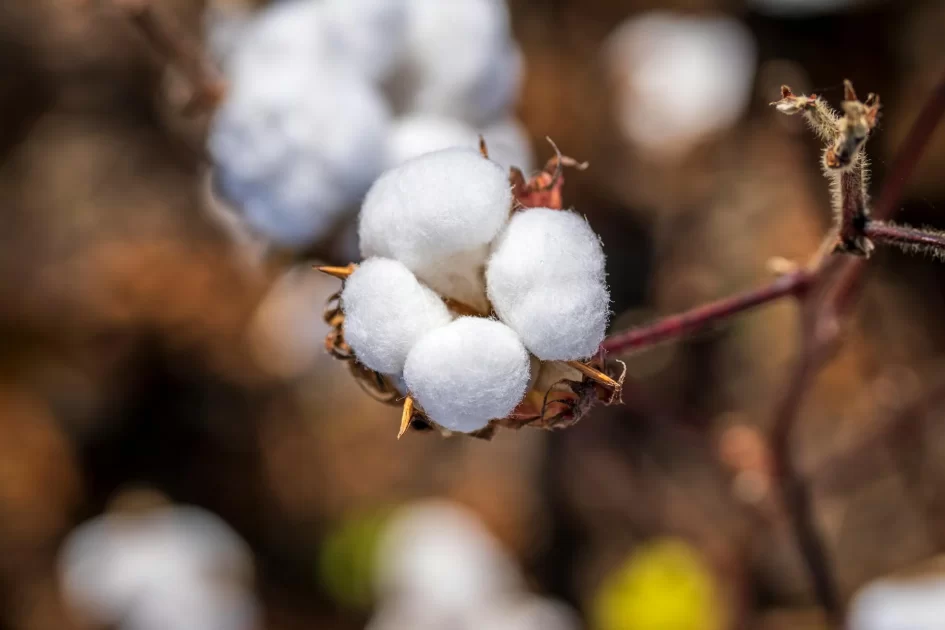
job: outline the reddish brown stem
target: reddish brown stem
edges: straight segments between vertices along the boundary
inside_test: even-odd
[[[945,256],[945,237],[942,233],[877,221],[869,221],[863,229],[863,234],[878,244],[887,244],[900,246],[906,249],[914,248],[940,254]]]
[[[804,293],[812,278],[811,274],[805,270],[799,270],[780,277],[769,285],[716,301],[677,315],[673,315],[649,325],[637,328],[606,338],[601,345],[602,349],[609,352],[623,352],[642,349],[669,340],[685,336],[718,322],[743,312],[787,296],[798,296]]]

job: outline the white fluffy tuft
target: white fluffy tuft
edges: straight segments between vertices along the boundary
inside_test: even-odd
[[[389,76],[401,59],[406,33],[406,0],[322,0],[323,18],[329,45],[373,80],[382,80]]]
[[[504,0],[408,0],[408,20],[405,61],[401,85],[404,89],[405,109],[457,117],[475,126],[487,124],[506,112],[517,96],[522,72],[522,56],[511,37],[508,10]]]
[[[346,281],[341,299],[345,316],[344,335],[359,361],[369,368],[387,374],[396,374],[402,371],[409,351],[426,334],[450,323],[451,317],[444,303],[433,291],[422,285],[406,267],[398,261],[379,258],[373,258],[363,262]]]
[[[511,190],[504,170],[472,149],[450,149],[422,155],[388,171],[377,180],[367,194],[361,209],[359,232],[362,257],[380,256],[400,260],[420,278],[448,297],[469,300],[469,295],[457,295],[457,287],[462,287],[461,294],[471,293],[474,286],[484,300],[481,273],[488,252],[487,247],[506,223],[512,204]],[[444,275],[454,279],[444,281]]]
[[[604,336],[609,314],[609,294],[605,280],[604,256],[599,239],[582,216],[566,211],[538,208],[516,213],[495,244],[486,271],[488,294],[498,316],[520,335],[526,347],[541,360],[574,360],[587,357],[595,353]]]
[[[523,399],[530,380],[530,357],[515,332],[500,322],[483,318],[463,317],[424,336],[409,353],[404,371],[404,378],[412,395],[431,419],[447,429],[467,433],[484,428],[490,420],[507,417]]]

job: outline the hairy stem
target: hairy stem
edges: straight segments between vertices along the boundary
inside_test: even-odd
[[[863,234],[877,244],[885,244],[898,246],[908,253],[919,252],[928,253],[940,257],[945,257],[945,236],[942,232],[899,225],[878,221],[869,221],[863,229]]]

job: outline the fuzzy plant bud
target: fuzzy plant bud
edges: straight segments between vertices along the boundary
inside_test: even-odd
[[[474,317],[463,317],[426,335],[409,352],[403,375],[411,394],[431,420],[449,430],[468,433],[485,428],[491,420],[507,417],[521,402],[530,381],[530,357],[517,334],[507,326],[494,320]]]
[[[499,317],[521,337],[529,351],[543,360],[575,360],[594,355],[604,336],[609,314],[609,293],[605,279],[604,256],[600,241],[584,218],[572,212],[541,208],[516,213],[494,246],[486,271],[488,295]]]
[[[447,297],[473,302],[484,302],[485,293],[481,278],[483,265],[488,254],[488,246],[506,223],[512,204],[511,190],[505,170],[472,149],[450,149],[422,155],[386,172],[373,184],[362,205],[359,232],[362,257],[380,256],[400,260],[423,281]]]
[[[427,334],[450,323],[451,315],[438,295],[420,283],[401,262],[374,257],[362,263],[346,281],[341,299],[344,316],[344,336],[359,361],[368,368],[387,374],[396,374],[402,371],[411,348]]]

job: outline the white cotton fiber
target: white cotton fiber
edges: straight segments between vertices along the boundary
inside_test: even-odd
[[[530,357],[515,332],[501,322],[477,317],[463,317],[422,337],[409,353],[404,371],[404,377],[411,394],[431,420],[449,430],[467,433],[484,428],[490,420],[507,417],[523,399],[530,379]]]
[[[595,353],[604,336],[609,313],[609,294],[605,279],[604,256],[599,239],[582,216],[566,211],[538,208],[516,213],[495,244],[486,269],[488,295],[499,318],[516,332],[530,351],[542,360],[574,360],[587,357]]]
[[[321,3],[316,0],[284,0],[269,5],[253,14],[248,23],[241,33],[232,52],[225,59],[224,70],[231,80],[240,74],[259,77],[268,70],[287,62],[300,63],[311,65],[323,60],[328,49],[321,23]]]
[[[454,1],[432,0],[408,0],[408,15],[405,60],[400,87],[404,88],[405,109],[460,118],[475,126],[485,125],[502,116],[516,99],[522,71],[522,56],[511,38],[508,10],[504,0],[472,0]]]
[[[409,351],[425,335],[450,323],[451,316],[442,300],[430,289],[422,285],[406,267],[398,261],[373,257],[363,262],[345,282],[341,300],[345,317],[344,335],[359,361],[368,368],[387,374],[395,374],[402,371]]]
[[[451,285],[468,287],[481,284],[480,276],[487,254],[486,248],[506,223],[512,204],[511,188],[504,170],[472,149],[450,149],[422,155],[384,173],[373,185],[365,197],[360,216],[359,233],[362,257],[378,256],[400,260],[420,278],[447,296],[459,299]],[[444,280],[444,275],[463,280],[458,283]]]
[[[478,147],[478,135],[472,127],[456,119],[434,114],[411,114],[395,121],[391,127],[388,139],[388,163],[392,166],[396,166],[410,159],[435,151],[451,148],[460,148],[473,149]]]
[[[455,627],[457,619],[494,606],[495,602],[522,588],[522,579],[513,561],[475,513],[460,505],[442,500],[430,500],[412,504],[398,510],[380,538],[377,549],[376,590],[382,606],[391,608],[396,618],[413,617],[411,624],[400,626],[377,623],[374,628],[424,628],[429,626],[420,624],[422,620],[454,622],[432,627]],[[470,628],[485,628],[489,626],[470,626]]]
[[[450,148],[479,149],[480,134],[486,141],[490,159],[498,164],[506,171],[513,166],[520,168],[527,175],[533,168],[532,150],[528,136],[521,124],[515,119],[502,120],[479,131],[461,121],[436,114],[412,114],[399,119],[392,125],[388,139],[388,164],[394,166],[429,152]]]
[[[685,153],[705,135],[725,129],[735,123],[749,105],[754,78],[757,54],[756,45],[750,30],[738,19],[723,16],[717,17],[666,12],[652,12],[631,18],[618,27],[603,46],[606,64],[612,73],[616,87],[618,123],[629,140],[654,154],[672,158]]]
[[[332,66],[319,67],[303,59],[291,58],[256,71],[236,73],[228,95],[212,123],[208,147],[215,164],[215,180],[219,193],[244,212],[247,224],[282,246],[303,247],[324,237],[359,200],[383,167],[385,139],[389,113],[380,92],[355,74]]]
[[[406,0],[322,0],[322,18],[328,43],[332,50],[343,56],[372,80],[381,80],[387,77],[400,61],[404,44],[406,24]]]

